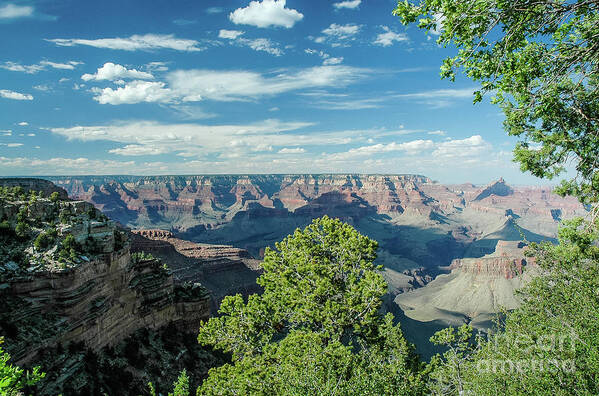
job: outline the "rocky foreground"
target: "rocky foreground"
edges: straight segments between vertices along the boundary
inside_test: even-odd
[[[160,381],[160,377],[148,378],[149,370],[139,371],[134,368],[143,353],[151,355],[159,351],[163,359],[176,358],[167,352],[166,340],[174,345],[180,344],[189,333],[194,341],[201,322],[210,316],[210,294],[200,283],[176,280],[164,261],[145,252],[131,253],[131,236],[87,202],[67,200],[66,192],[44,181],[0,179],[0,333],[5,339],[4,347],[11,355],[15,363],[26,366],[41,364],[48,375],[35,391],[36,394],[91,394],[112,388],[119,394],[127,394],[127,389],[136,390],[144,388],[148,380]],[[179,348],[177,353],[197,360],[191,367],[197,368],[198,381],[217,360],[202,351],[196,343],[188,350]]]

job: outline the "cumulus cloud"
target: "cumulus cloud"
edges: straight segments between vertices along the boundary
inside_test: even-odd
[[[333,3],[333,7],[337,9],[343,9],[341,8],[351,9],[355,9],[361,4],[361,0],[350,0],[346,1],[343,1],[335,3]]]
[[[28,17],[33,16],[34,8],[30,6],[21,6],[9,3],[2,6],[0,6],[0,19],[12,19],[17,18]]]
[[[173,92],[169,89],[165,87],[165,83],[161,82],[155,82],[135,80],[123,86],[115,89],[108,87],[103,89],[97,88],[92,88],[92,91],[97,95],[93,98],[101,104],[109,104],[113,105],[130,104],[145,102],[152,102],[167,103],[173,101]]]
[[[135,51],[142,50],[147,51],[163,49],[169,49],[178,51],[191,52],[199,51],[203,50],[198,41],[189,39],[183,39],[177,38],[173,35],[148,34],[144,35],[133,35],[127,38],[121,38],[83,39],[46,39],[46,41],[52,42],[59,46],[64,46],[68,47],[81,45],[107,49],[131,51]]]
[[[378,34],[374,42],[375,45],[379,45],[385,47],[393,45],[395,41],[396,42],[409,41],[407,35],[399,33],[394,32],[387,26],[382,26],[384,33]]]
[[[11,148],[23,146],[23,144],[21,143],[0,143],[0,146],[5,146]]]
[[[29,100],[29,101],[34,99],[32,95],[28,94],[25,94],[13,91],[8,90],[0,89],[0,97],[8,99],[17,100]]]
[[[115,64],[111,62],[107,62],[102,67],[98,68],[96,74],[85,74],[81,76],[81,79],[85,81],[96,80],[96,81],[105,80],[113,81],[119,79],[152,79],[155,77],[150,73],[144,72],[133,69],[129,69],[119,64]]]
[[[294,9],[286,8],[286,0],[264,0],[260,1],[251,1],[247,7],[237,9],[229,14],[229,19],[236,24],[245,24],[263,28],[274,26],[289,28],[293,27],[295,23],[303,19],[303,14]]]
[[[18,125],[21,126],[28,126],[29,124],[28,122],[22,121],[24,122],[19,122]]]

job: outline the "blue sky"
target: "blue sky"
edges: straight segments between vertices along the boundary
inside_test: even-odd
[[[487,103],[472,105],[472,92],[477,86],[463,77],[454,83],[439,78],[439,64],[454,51],[437,47],[434,35],[427,36],[415,27],[404,28],[392,14],[394,0],[307,1],[291,0],[233,1],[135,1],[0,1],[0,162],[0,175],[276,173],[420,173],[445,183],[485,183],[502,176],[514,184],[537,183],[537,179],[521,174],[511,159],[514,142],[501,128],[503,117],[499,109]]]

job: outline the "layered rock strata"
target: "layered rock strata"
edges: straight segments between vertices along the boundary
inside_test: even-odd
[[[470,323],[477,328],[490,328],[492,317],[502,308],[509,310],[518,307],[520,302],[514,292],[524,285],[537,270],[534,258],[525,257],[525,243],[518,241],[499,241],[494,253],[477,258],[454,259],[449,268],[452,273],[445,275],[441,275],[424,287],[398,296],[394,299],[409,318],[424,322],[441,321],[451,325]]]
[[[184,282],[188,281],[199,282],[206,287],[212,297],[212,311],[216,311],[220,303],[225,296],[240,293],[245,296],[260,292],[256,279],[260,273],[260,261],[253,259],[246,250],[223,245],[216,245],[200,244],[175,238],[172,233],[162,230],[133,230],[132,251],[148,252],[168,263],[171,271],[178,282]]]

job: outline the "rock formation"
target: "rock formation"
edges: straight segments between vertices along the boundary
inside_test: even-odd
[[[209,317],[209,298],[205,288],[192,284],[175,285],[172,274],[157,259],[147,256],[131,255],[128,234],[120,230],[89,203],[81,201],[64,201],[32,195],[26,200],[28,190],[41,191],[45,194],[56,191],[45,181],[36,182],[28,179],[25,184],[27,192],[8,192],[0,198],[0,220],[2,224],[0,256],[0,329],[7,339],[6,347],[17,364],[25,364],[36,361],[41,350],[61,345],[82,343],[93,350],[114,345],[137,330],[143,328],[155,329],[171,324],[190,331],[198,330],[200,321]],[[0,186],[11,188],[16,185],[14,179],[1,179]]]
[[[545,187],[511,187],[502,179],[481,188],[471,184],[441,185],[419,175],[225,175],[221,176],[165,176],[147,177],[125,176],[101,177],[58,177],[48,178],[66,189],[71,197],[91,202],[113,220],[135,229],[162,229],[171,231],[176,237],[202,243],[230,245],[247,250],[257,258],[266,246],[271,246],[299,227],[303,227],[314,218],[325,214],[341,218],[380,242],[381,264],[399,271],[424,267],[435,273],[437,266],[448,266],[452,259],[465,256],[470,245],[474,242],[476,248],[469,251],[479,256],[492,252],[497,239],[489,240],[487,244],[477,242],[497,230],[510,216],[518,227],[542,239],[555,237],[558,220],[586,213],[585,209],[574,199],[558,197]]]
[[[223,245],[216,245],[200,244],[175,238],[171,232],[160,230],[134,230],[132,238],[132,251],[148,252],[167,263],[177,282],[199,282],[208,289],[212,297],[211,302],[212,310],[215,314],[219,304],[225,296],[240,293],[245,296],[260,292],[260,288],[256,283],[256,279],[260,273],[259,260],[254,260],[246,250]]]
[[[449,267],[451,274],[441,275],[424,287],[396,296],[395,301],[409,318],[423,322],[428,322],[438,320],[450,325],[459,325],[463,323],[470,323],[475,327],[485,329],[490,327],[493,316],[502,308],[509,310],[516,308],[519,304],[515,291],[524,285],[536,270],[534,258],[525,257],[525,243],[517,241],[499,241],[494,252],[479,258],[454,259]]]

